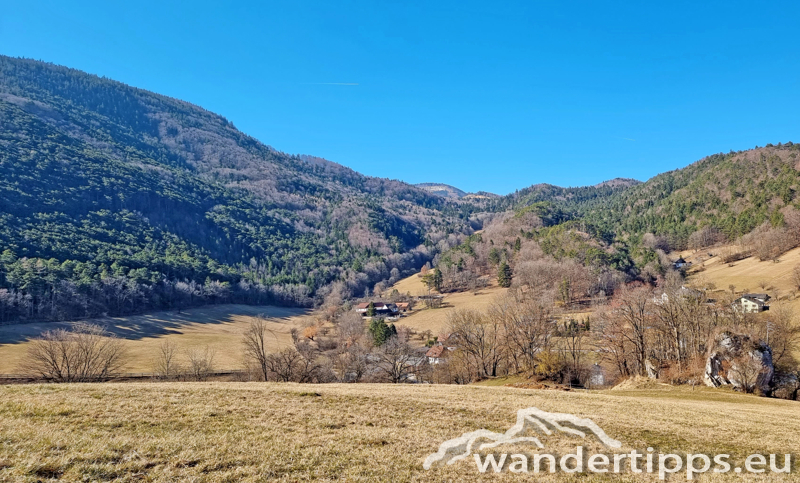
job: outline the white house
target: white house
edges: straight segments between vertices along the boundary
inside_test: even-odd
[[[758,313],[769,309],[768,301],[771,297],[767,294],[743,294],[734,304],[734,309],[735,309],[744,313]]]

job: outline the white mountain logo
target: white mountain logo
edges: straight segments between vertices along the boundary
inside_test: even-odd
[[[613,448],[621,448],[621,442],[611,438],[595,423],[591,419],[581,418],[571,414],[546,412],[534,407],[525,409],[520,409],[517,413],[516,424],[504,433],[497,433],[483,429],[467,433],[457,438],[443,442],[436,453],[430,454],[426,459],[423,466],[426,470],[435,465],[451,464],[468,457],[475,451],[491,448],[504,444],[525,443],[531,443],[540,448],[545,447],[537,437],[524,435],[529,434],[531,429],[536,432],[540,431],[547,435],[553,434],[552,429],[586,438],[587,433],[593,433],[605,446]]]

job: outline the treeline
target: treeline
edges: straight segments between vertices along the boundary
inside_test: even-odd
[[[26,258],[18,259],[7,249],[0,256],[0,285],[12,288],[0,288],[0,323],[36,320],[52,321],[135,314],[153,310],[180,309],[198,305],[223,303],[274,304],[294,306],[309,306],[313,304],[309,287],[305,285],[276,284],[268,285],[251,281],[234,272],[214,279],[207,277],[203,283],[190,279],[166,278],[163,273],[149,270],[145,268],[129,269],[115,262],[110,265],[71,261],[60,262],[55,259]]]

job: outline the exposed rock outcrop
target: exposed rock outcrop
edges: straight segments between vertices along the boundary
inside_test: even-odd
[[[756,391],[766,395],[771,394],[774,371],[771,348],[765,342],[753,340],[750,336],[725,331],[719,333],[713,340],[708,353],[703,381],[710,387],[730,386],[748,392]]]

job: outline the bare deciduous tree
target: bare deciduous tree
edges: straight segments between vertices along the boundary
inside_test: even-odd
[[[293,381],[296,371],[302,357],[298,351],[293,347],[288,347],[278,352],[271,354],[267,358],[267,367],[270,374],[274,375],[275,379],[280,382],[288,382]]]
[[[187,351],[187,357],[189,365],[188,369],[191,375],[198,381],[206,380],[208,377],[214,370],[214,365],[215,351],[207,345],[203,348],[196,347]]]
[[[502,325],[506,348],[510,358],[510,362],[517,371],[532,371],[535,366],[537,354],[549,347],[555,327],[548,307],[534,302],[521,300],[516,297],[508,296],[500,299],[489,308],[488,316]]]
[[[79,382],[101,380],[110,376],[123,365],[126,353],[121,341],[102,327],[94,324],[77,323],[70,330],[60,329],[45,332],[38,338],[32,341],[23,364],[23,370],[39,377],[58,382]]]
[[[415,372],[416,368],[414,364],[417,358],[414,356],[414,352],[407,342],[396,336],[392,337],[383,344],[378,352],[379,361],[378,366],[379,370],[383,373],[390,382],[395,383],[408,381],[411,374]]]
[[[178,347],[176,343],[168,339],[161,341],[158,354],[154,363],[154,372],[158,377],[169,378],[177,375],[182,371],[176,360],[176,358],[178,351]]]
[[[502,329],[501,322],[474,310],[456,310],[448,313],[448,333],[457,334],[461,349],[468,355],[468,359],[474,366],[479,377],[496,376],[499,367],[505,356],[504,346],[502,342]]]
[[[267,340],[270,336],[275,337],[268,329],[266,319],[262,316],[258,316],[250,325],[243,335],[244,356],[257,366],[264,381],[268,381],[269,372],[268,361],[269,355],[267,347]]]

